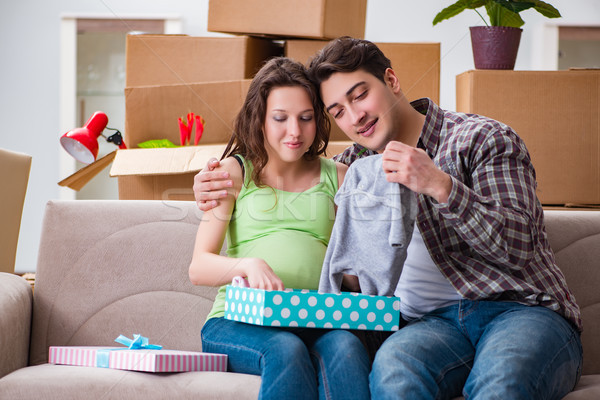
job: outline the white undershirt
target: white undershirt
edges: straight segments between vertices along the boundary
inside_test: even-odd
[[[406,320],[420,317],[429,312],[458,302],[462,297],[439,270],[432,259],[425,244],[417,225],[415,227],[412,238],[407,250],[407,257],[395,293],[400,299],[400,312]]]

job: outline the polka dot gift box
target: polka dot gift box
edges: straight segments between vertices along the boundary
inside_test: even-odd
[[[333,328],[367,330],[393,331],[398,330],[400,314],[399,309],[399,299],[395,297],[371,296],[356,293],[326,294],[308,290],[269,291],[228,285],[226,291],[225,318],[236,321],[257,325],[283,327]]]

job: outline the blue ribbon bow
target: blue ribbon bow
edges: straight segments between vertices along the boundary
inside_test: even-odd
[[[142,349],[153,349],[158,350],[162,349],[162,345],[149,344],[149,341],[147,337],[144,337],[139,334],[133,334],[134,339],[133,340],[126,337],[122,335],[115,339],[115,342],[122,344],[133,350]]]
[[[158,350],[162,349],[162,346],[160,345],[149,344],[148,338],[144,337],[139,334],[133,334],[134,340],[130,339],[122,335],[115,339],[115,342],[122,344],[128,347],[128,349],[135,350],[143,349]],[[114,349],[104,349],[96,351],[96,366],[103,368],[109,368],[110,358],[110,352],[114,351],[127,350],[124,348],[116,348]]]

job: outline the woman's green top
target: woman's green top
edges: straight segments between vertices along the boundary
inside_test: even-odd
[[[236,258],[250,257],[263,259],[281,279],[286,288],[317,290],[324,258],[335,218],[335,208],[334,197],[338,187],[337,170],[335,164],[332,160],[321,158],[320,182],[304,192],[288,192],[268,187],[257,187],[251,179],[252,167],[250,162],[242,158],[245,180],[236,202],[227,233],[227,253],[229,257]],[[224,316],[225,294],[226,286],[222,286],[219,290],[208,318]]]

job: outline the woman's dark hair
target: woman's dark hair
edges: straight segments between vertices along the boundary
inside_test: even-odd
[[[316,126],[316,133],[314,141],[303,157],[307,160],[314,160],[325,152],[328,143],[330,131],[330,122],[325,113],[323,104],[315,86],[308,77],[306,68],[301,64],[285,57],[277,57],[268,61],[257,73],[253,79],[242,107],[235,120],[233,133],[221,159],[237,154],[241,155],[253,164],[252,179],[257,186],[262,186],[260,175],[268,161],[268,157],[265,147],[263,130],[265,122],[267,99],[272,89],[282,87],[301,87],[305,89],[311,101],[313,107]]]
[[[321,51],[319,51],[311,61],[308,68],[310,78],[318,87],[335,72],[353,72],[359,70],[363,70],[373,75],[384,83],[384,74],[387,68],[391,68],[391,62],[375,44],[369,41],[345,36],[330,41]]]

